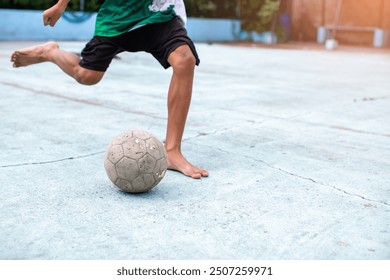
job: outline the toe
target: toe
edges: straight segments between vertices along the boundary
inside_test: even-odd
[[[15,62],[17,60],[18,54],[19,53],[15,52],[11,55],[11,62]]]
[[[199,173],[194,173],[190,176],[194,179],[199,179],[203,176]]]
[[[196,172],[198,173],[203,177],[208,177],[209,175],[209,174],[206,170],[198,168],[197,168]]]

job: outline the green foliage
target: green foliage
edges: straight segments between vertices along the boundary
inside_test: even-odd
[[[211,18],[236,18],[236,8],[239,0],[185,0],[188,15],[192,17]],[[15,9],[21,9],[44,10],[48,8],[57,2],[57,0],[0,0],[0,8]],[[85,0],[84,3],[86,11],[97,11],[100,6],[105,0]],[[80,1],[75,0],[68,3],[68,9],[74,11],[80,10]]]
[[[238,4],[239,0],[184,0],[188,16],[190,17],[203,18],[237,18]]]
[[[13,9],[18,9],[39,10],[44,10],[50,7],[55,4],[58,0],[0,0],[0,8]],[[101,4],[105,0],[84,0],[85,5],[84,10],[87,11],[97,11]],[[80,1],[70,1],[68,6],[68,10],[73,11],[80,11]]]
[[[250,31],[264,32],[274,28],[274,21],[279,10],[280,6],[282,0],[184,0],[186,6],[188,17],[209,18],[236,18],[241,20],[243,30]],[[0,8],[17,9],[33,9],[44,10],[50,7],[58,1],[56,0],[0,0]],[[84,0],[84,10],[92,12],[97,11],[104,0]],[[82,2],[74,0],[69,2],[68,10],[73,11],[77,11],[81,10],[80,3]]]
[[[278,14],[282,0],[185,0],[188,16],[202,18],[236,18],[241,20],[243,30],[261,32],[272,30],[276,24],[275,20]]]
[[[280,0],[241,0],[241,21],[243,30],[250,31],[263,32],[268,31],[272,29],[277,15],[280,7]]]
[[[0,8],[17,9],[45,9],[57,2],[56,1],[44,0],[0,0]]]
[[[105,0],[85,0],[84,3],[84,7],[80,7],[81,2],[79,1],[70,1],[68,5],[68,10],[74,11],[78,11],[82,10],[92,12],[96,12],[104,1]]]

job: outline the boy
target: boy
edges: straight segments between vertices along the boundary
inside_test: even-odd
[[[16,51],[10,56],[14,67],[21,67],[48,61],[53,63],[78,82],[85,85],[92,85],[98,83],[103,77],[111,61],[116,54],[126,51],[130,52],[143,51],[150,53],[157,59],[164,68],[172,66],[173,72],[168,93],[168,120],[165,147],[167,153],[169,169],[178,171],[187,176],[197,179],[208,176],[208,172],[189,163],[181,152],[181,143],[191,99],[195,65],[199,65],[199,59],[194,44],[187,35],[183,20],[185,20],[185,10],[183,0],[106,0],[102,5],[97,16],[94,36],[81,52],[81,59],[74,54],[61,50],[56,42],[51,42]],[[43,12],[43,25],[54,26],[65,10],[70,0],[59,0],[55,5]]]

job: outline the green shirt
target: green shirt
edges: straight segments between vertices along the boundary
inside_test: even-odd
[[[174,9],[174,5],[170,5],[162,10],[157,10],[152,7],[157,0],[105,0],[100,9],[97,16],[94,35],[97,36],[111,37],[120,35],[147,24],[158,23],[170,21],[176,14]]]

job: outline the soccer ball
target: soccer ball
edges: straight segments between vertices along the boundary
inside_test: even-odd
[[[139,193],[146,192],[153,188],[161,181],[165,174],[167,169],[167,158],[164,146],[155,136],[145,131],[135,130],[125,132],[113,139],[107,149],[104,160],[104,167],[109,178],[114,184],[125,192],[134,193]]]

